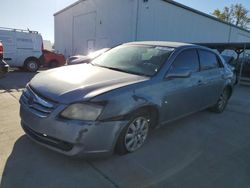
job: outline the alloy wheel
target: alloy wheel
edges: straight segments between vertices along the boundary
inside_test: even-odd
[[[226,106],[229,96],[229,94],[227,90],[225,90],[221,95],[218,102],[218,106],[220,110],[224,110],[224,109]]]
[[[138,117],[129,125],[125,136],[125,145],[126,149],[130,152],[132,152],[140,148],[144,143],[148,135],[149,127],[149,120],[144,117]]]

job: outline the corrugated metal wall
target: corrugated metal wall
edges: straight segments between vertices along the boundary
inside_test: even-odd
[[[146,3],[140,3],[140,12],[138,40],[165,40],[187,42],[192,42],[196,43],[201,42],[239,42],[250,41],[250,33],[223,23],[214,20],[174,5],[160,0],[155,1],[149,1]]]
[[[186,9],[161,0],[150,0],[146,1],[142,0],[85,0],[55,15],[55,47],[57,51],[63,53],[67,56],[77,54],[83,54],[95,49],[114,46],[120,43],[138,40],[163,40],[187,42],[250,42],[250,33],[232,26],[228,25]]]

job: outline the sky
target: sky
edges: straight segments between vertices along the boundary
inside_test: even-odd
[[[73,3],[78,0],[0,0],[1,9],[0,10],[0,27],[8,27],[12,28],[25,29],[29,28],[31,30],[39,31],[42,35],[44,40],[49,40],[54,43],[54,19],[53,14],[58,11]],[[250,10],[250,0],[175,0],[178,2],[201,11],[210,14],[217,8],[221,9],[225,6],[229,6],[230,4],[241,3],[248,9]]]

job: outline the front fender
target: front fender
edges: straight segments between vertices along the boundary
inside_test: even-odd
[[[146,91],[150,88],[146,87],[138,88],[130,90],[127,90],[126,87],[125,88],[112,91],[97,97],[91,101],[96,102],[106,102],[106,105],[99,119],[103,121],[105,120],[109,121],[110,120],[122,120],[126,119],[127,120],[131,115],[132,114],[139,109],[141,109],[146,107],[150,107],[155,108],[158,112],[161,104],[161,100],[155,100],[158,98],[153,95],[152,96],[152,92],[148,92]]]

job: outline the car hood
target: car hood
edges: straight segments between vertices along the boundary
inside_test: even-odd
[[[29,84],[32,89],[39,94],[44,97],[58,102],[66,104],[78,101],[84,101],[111,90],[131,84],[145,81],[149,79],[148,77],[139,76],[135,75],[112,70],[109,69],[91,65],[92,64],[84,64],[80,65],[67,66],[46,71],[38,74],[33,78]]]
[[[85,63],[89,63],[91,60],[89,57],[85,56],[80,58],[75,59],[70,62],[68,62],[68,65],[73,65]]]

